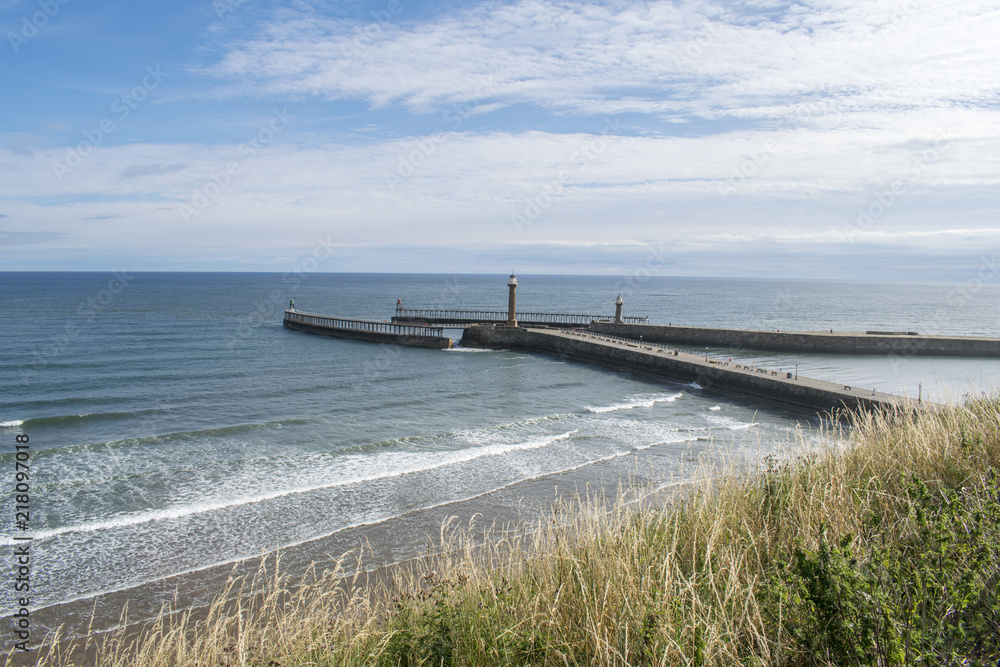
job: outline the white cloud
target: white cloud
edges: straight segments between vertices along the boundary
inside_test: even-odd
[[[346,248],[531,248],[624,258],[652,243],[667,243],[691,262],[782,253],[806,269],[824,257],[883,252],[976,257],[982,248],[996,246],[996,193],[1000,178],[1000,128],[996,117],[1000,76],[1000,11],[985,0],[930,5],[927,0],[816,0],[790,5],[762,2],[750,6],[711,0],[596,5],[554,0],[522,0],[509,4],[485,3],[420,21],[403,10],[387,24],[333,19],[301,4],[263,15],[258,30],[225,45],[221,56],[197,70],[234,97],[270,97],[326,111],[326,101],[362,101],[372,107],[391,107],[395,125],[389,130],[363,117],[353,132],[338,107],[320,124],[294,124],[251,159],[237,146],[194,144],[180,125],[176,142],[103,145],[59,179],[52,169],[72,148],[0,150],[0,176],[5,184],[4,228],[49,234],[46,249],[253,249],[266,266],[327,235]],[[446,131],[426,135],[427,120],[406,113],[439,113]],[[513,107],[540,110],[548,125],[532,125]],[[558,124],[560,115],[570,130],[538,131]],[[181,205],[199,209],[185,220]]]
[[[363,99],[375,107],[398,103],[421,113],[481,98],[485,84],[492,104],[530,103],[558,111],[589,114],[656,113],[809,123],[846,123],[886,128],[901,114],[938,108],[996,106],[1000,73],[1000,50],[994,37],[1000,30],[1000,13],[990,1],[975,0],[924,8],[919,0],[879,0],[864,3],[810,2],[762,13],[738,13],[732,4],[701,2],[606,6],[542,0],[524,0],[510,5],[483,4],[431,22],[362,25],[311,15],[280,13],[254,39],[234,45],[208,72],[248,93],[313,95],[329,99]]]
[[[952,197],[1000,182],[999,139],[989,144],[957,134],[937,143],[883,133],[797,129],[783,133],[735,133],[698,137],[640,137],[593,133],[451,133],[355,145],[333,144],[306,147],[275,141],[250,160],[238,147],[189,144],[140,144],[96,148],[86,161],[59,182],[51,165],[65,159],[66,150],[36,150],[32,158],[0,152],[0,170],[10,191],[20,193],[5,210],[13,220],[30,220],[37,231],[59,232],[95,245],[141,239],[145,243],[281,246],[331,232],[344,244],[413,243],[555,243],[569,239],[601,244],[669,238],[674,243],[809,242],[843,242],[848,229],[855,243],[905,239],[928,248],[941,247],[937,235],[952,229],[950,243],[972,247],[982,240],[954,230],[993,229],[995,217],[989,199]],[[963,128],[986,122],[978,112],[959,111],[950,119]],[[857,223],[859,210],[870,211],[873,220]],[[198,209],[186,222],[180,206]],[[517,228],[511,220],[525,215],[529,223]],[[237,164],[239,173],[226,176],[227,164]],[[750,177],[732,175],[751,166]],[[107,216],[100,226],[83,222]]]

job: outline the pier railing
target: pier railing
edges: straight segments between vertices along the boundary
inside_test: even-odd
[[[402,324],[367,320],[332,317],[289,310],[285,310],[285,320],[343,330],[390,334],[405,336],[425,336],[444,337],[444,328],[418,324]]]
[[[430,321],[462,322],[471,323],[499,323],[507,321],[508,313],[503,311],[414,309],[396,309],[393,319],[424,319]],[[588,325],[591,321],[614,322],[614,316],[579,314],[517,312],[518,322],[541,324],[570,325]],[[622,317],[622,323],[633,324],[648,324],[648,317]]]

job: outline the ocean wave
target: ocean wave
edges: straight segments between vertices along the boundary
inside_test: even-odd
[[[140,439],[140,441],[161,441],[166,442],[194,437],[207,436],[220,436],[233,435],[262,429],[279,428],[285,425],[304,424],[309,423],[309,420],[291,418],[272,420],[261,422],[253,422],[223,426],[211,428],[176,432]]]
[[[573,418],[577,416],[570,413],[557,413],[511,422],[505,422],[486,427],[442,432],[424,435],[413,435],[401,436],[376,442],[356,445],[337,450],[337,454],[347,454],[357,452],[367,452],[399,446],[423,448],[429,450],[439,451],[450,442],[456,439],[476,446],[493,441],[498,435],[516,431],[529,427]]]
[[[690,442],[699,440],[701,438],[694,438],[682,434],[681,430],[677,430],[677,436],[672,438],[662,438],[651,442],[633,445],[629,451],[631,452],[645,450],[655,446],[662,445],[677,444],[685,442]]]
[[[20,420],[0,422],[0,427],[7,426],[22,426],[36,428],[42,426],[68,426],[75,427],[85,423],[103,421],[119,421],[134,418],[142,418],[147,415],[165,413],[177,408],[172,405],[161,405],[156,407],[138,409],[133,411],[125,412],[120,411],[104,412],[81,413],[35,417],[30,417]],[[80,402],[75,400],[62,400],[61,403],[74,402]]]
[[[449,455],[404,454],[391,453],[378,457],[371,463],[371,467],[382,471],[373,475],[357,476],[329,482],[290,488],[278,489],[254,495],[193,504],[129,514],[105,520],[72,525],[34,532],[31,537],[38,541],[48,539],[69,533],[92,533],[124,528],[147,523],[183,518],[187,516],[253,504],[288,496],[359,484],[366,484],[466,462],[485,457],[502,455],[514,452],[540,448],[571,437],[578,431],[574,430],[563,433],[536,438],[518,443],[498,444],[455,451]],[[397,459],[395,468],[385,465],[385,458]],[[11,537],[4,537],[2,544],[8,546],[15,544]]]
[[[760,424],[756,422],[746,422],[734,419],[730,417],[713,414],[710,419],[712,425],[709,426],[709,430],[744,430],[756,427]]]
[[[353,529],[387,523],[408,515],[450,505],[465,503],[515,486],[523,483],[560,475],[592,465],[624,456],[644,447],[638,447],[631,450],[619,450],[607,455],[564,468],[546,471],[483,490],[468,496],[448,499],[404,511],[400,513],[359,521],[338,527],[330,531],[279,544],[280,551],[325,539],[335,534]],[[110,587],[64,599],[49,602],[38,608],[44,609],[58,605],[96,598],[101,595],[139,588],[158,581],[203,571],[213,568],[252,560],[257,562],[261,557],[260,553],[249,556],[244,554],[218,561],[214,561],[178,571],[167,572],[146,581],[114,587]],[[0,615],[9,615],[13,610],[0,609]],[[264,556],[270,556],[275,551],[267,551]],[[399,563],[394,561],[384,564],[389,566]],[[108,629],[114,630],[116,626]]]
[[[598,414],[623,410],[628,410],[640,407],[652,407],[661,402],[673,402],[684,395],[681,393],[674,393],[676,394],[655,396],[651,397],[647,396],[639,396],[631,397],[630,401],[601,407],[587,406],[585,409],[589,412]]]
[[[720,427],[729,430],[744,430],[760,426],[758,423],[744,423],[742,424],[737,424],[728,426]]]
[[[206,429],[175,432],[157,435],[132,437],[106,441],[97,443],[93,442],[39,449],[33,456],[38,457],[57,456],[75,452],[89,452],[125,448],[137,445],[154,445],[199,437],[233,435],[266,428],[279,428],[286,425],[310,423],[308,420],[292,418],[233,425]],[[25,428],[36,426],[38,421],[42,421],[61,418],[24,419]],[[0,460],[13,455],[10,451],[0,454]]]
[[[138,411],[136,412],[118,412],[96,413],[87,413],[68,415],[58,415],[46,417],[34,417],[21,420],[19,424],[28,427],[36,428],[40,426],[61,425],[70,425],[75,426],[81,423],[106,420],[120,420],[129,418],[149,411]]]
[[[686,427],[678,429],[679,431],[686,432],[708,431],[731,430],[744,430],[758,426],[758,423],[734,423],[730,424],[702,427]]]

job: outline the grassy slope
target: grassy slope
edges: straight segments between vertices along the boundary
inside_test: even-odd
[[[199,627],[166,620],[136,650],[114,641],[102,650],[103,664],[128,665],[549,665],[914,664],[997,664],[1000,659],[1000,510],[995,473],[1000,463],[1000,400],[981,400],[937,414],[924,414],[915,419],[860,415],[848,443],[784,464],[773,463],[756,476],[707,474],[697,490],[667,507],[567,504],[518,537],[496,537],[476,549],[456,531],[445,531],[448,555],[429,557],[420,571],[398,574],[392,590],[359,589],[349,596],[335,571],[288,594],[288,581],[268,581],[271,594],[235,608],[220,605]]]

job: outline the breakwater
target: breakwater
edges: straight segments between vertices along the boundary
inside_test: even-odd
[[[910,332],[793,332],[634,324],[623,324],[608,322],[595,322],[590,325],[591,330],[598,333],[637,339],[661,344],[792,352],[842,354],[888,354],[902,356],[1000,357],[1000,338],[920,335]]]
[[[453,339],[443,336],[443,328],[420,325],[412,325],[333,317],[301,312],[289,309],[285,311],[283,325],[287,328],[340,338],[439,349],[447,349],[453,346]]]
[[[674,381],[694,382],[704,389],[725,394],[769,400],[812,410],[823,411],[841,408],[866,410],[907,409],[914,405],[910,400],[900,396],[763,369],[759,369],[733,362],[708,359],[704,357],[631,340],[609,338],[589,331],[567,331],[495,326],[473,326],[465,331],[460,344],[465,347],[492,348],[512,348],[557,355],[561,357],[641,372]]]

